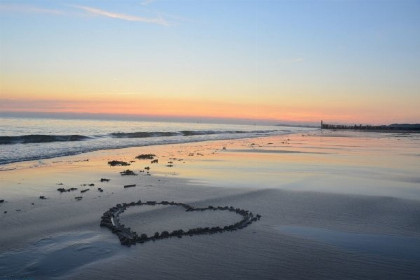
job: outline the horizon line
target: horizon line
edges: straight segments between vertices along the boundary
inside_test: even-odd
[[[321,121],[303,121],[283,120],[261,119],[237,118],[217,117],[195,116],[185,116],[165,115],[131,114],[100,113],[64,112],[41,112],[19,111],[0,111],[0,117],[19,117],[23,118],[28,117],[49,118],[72,119],[86,119],[109,120],[136,120],[159,121],[188,122],[203,122],[216,123],[239,124],[243,124],[254,125],[258,124],[277,125],[294,125],[317,126]]]

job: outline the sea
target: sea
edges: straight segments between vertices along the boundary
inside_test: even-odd
[[[0,165],[26,161],[39,160],[74,155],[101,150],[153,145],[172,144],[216,140],[221,140],[280,135],[304,132],[315,128],[294,127],[271,125],[263,125],[223,124],[151,121],[123,121],[75,119],[38,118],[0,117]]]

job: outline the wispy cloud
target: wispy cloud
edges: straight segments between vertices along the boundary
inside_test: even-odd
[[[85,6],[72,6],[74,7],[85,11],[89,13],[90,14],[100,16],[117,19],[128,21],[141,22],[163,25],[167,26],[169,24],[164,18],[160,17],[154,18],[150,18],[135,16],[124,14],[107,11],[91,7]]]
[[[76,5],[70,5],[70,7],[76,8],[84,11],[91,15],[100,16],[128,21],[139,22],[162,25],[166,26],[170,25],[168,21],[158,12],[158,16],[150,18],[151,17],[144,17],[125,14],[108,11],[92,7]],[[50,9],[31,5],[11,4],[0,4],[0,12],[7,13],[21,13],[40,14],[63,15],[76,15],[69,11],[65,11],[57,9]],[[141,4],[145,3],[145,5],[149,4],[156,0],[146,0]],[[181,18],[176,18],[172,16],[164,16],[177,20],[181,20]]]
[[[9,12],[28,13],[49,14],[60,15],[64,14],[64,12],[59,10],[42,8],[37,7],[29,5],[9,4],[0,4],[0,11],[3,12]]]

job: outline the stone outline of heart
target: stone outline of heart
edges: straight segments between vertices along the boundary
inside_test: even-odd
[[[143,202],[140,200],[136,202],[118,204],[104,213],[101,218],[100,226],[109,228],[113,233],[117,235],[120,241],[121,245],[129,246],[140,243],[175,237],[182,238],[182,236],[190,236],[208,234],[221,233],[227,231],[233,231],[244,228],[262,218],[259,214],[255,215],[250,211],[230,206],[223,206],[194,207],[184,203],[163,201],[159,202],[155,201],[151,201]],[[180,206],[185,208],[187,212],[192,211],[196,211],[217,210],[234,212],[237,214],[242,216],[242,220],[233,224],[222,227],[218,226],[216,227],[194,228],[187,231],[179,230],[175,230],[170,233],[167,231],[157,232],[152,236],[148,236],[144,234],[139,235],[134,231],[119,222],[119,215],[125,211],[129,207],[147,205],[151,206],[160,205]]]

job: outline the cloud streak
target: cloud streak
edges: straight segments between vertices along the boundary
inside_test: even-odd
[[[28,5],[8,4],[0,4],[0,11],[3,12],[9,12],[28,13],[49,14],[59,15],[63,15],[64,13],[63,11],[51,9],[39,8],[34,6]]]
[[[88,13],[92,15],[100,16],[117,19],[128,21],[139,22],[162,25],[167,26],[169,25],[167,21],[161,17],[155,18],[150,18],[135,16],[107,11],[101,9],[85,6],[72,6],[74,7],[83,10]]]

